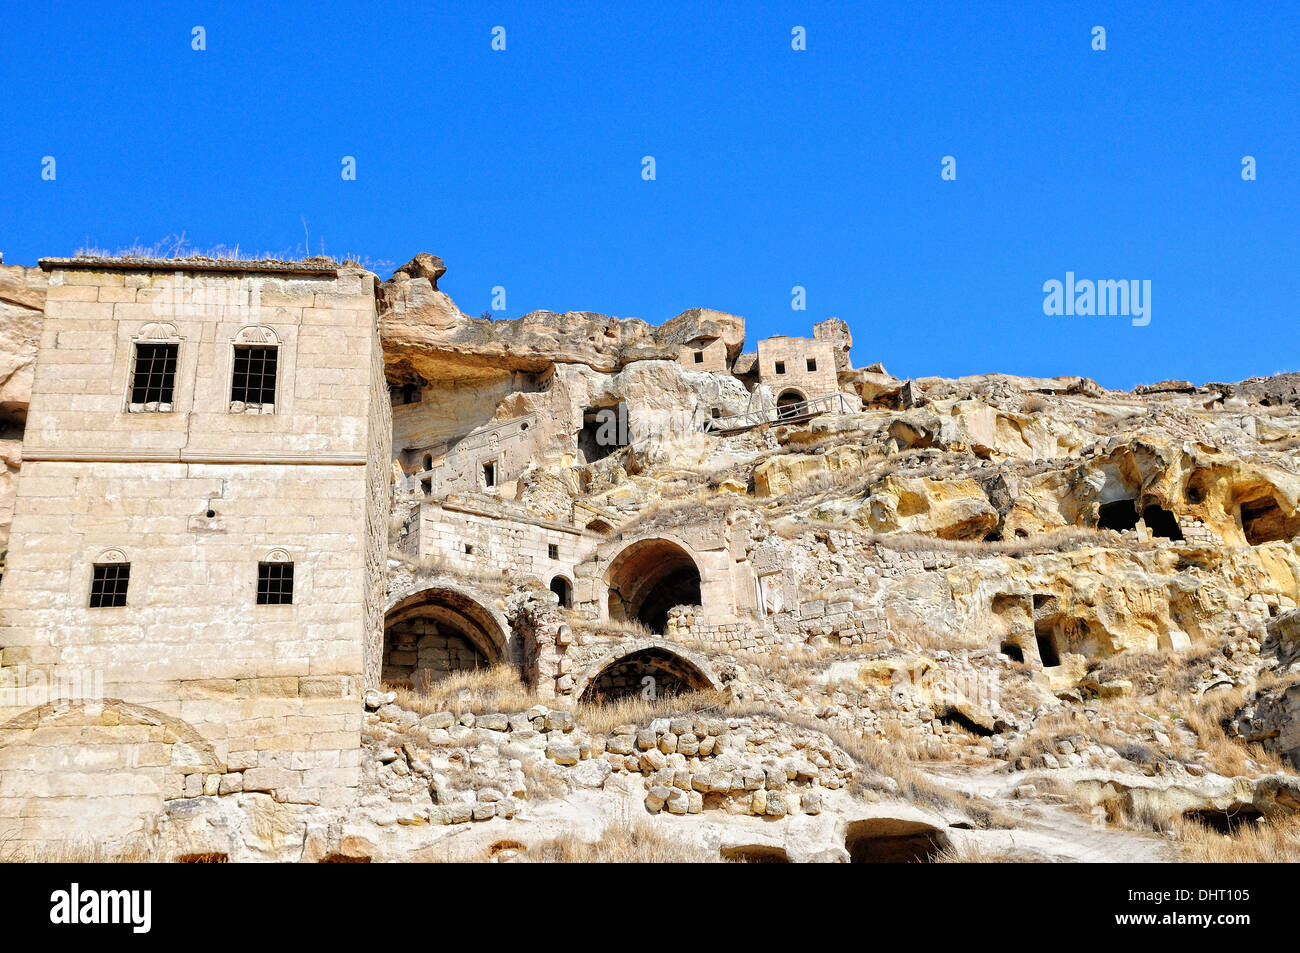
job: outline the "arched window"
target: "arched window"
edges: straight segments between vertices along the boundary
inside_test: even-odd
[[[260,326],[250,326],[240,330],[234,337],[229,411],[233,413],[250,413],[257,414],[274,412],[276,402],[279,365],[280,341],[273,329]]]
[[[132,413],[165,413],[174,410],[177,371],[181,338],[172,324],[153,323],[144,326],[133,339],[132,365],[127,410]]]

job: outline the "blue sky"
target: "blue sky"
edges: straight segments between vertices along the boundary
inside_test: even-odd
[[[389,263],[381,277],[421,250],[441,255],[450,269],[441,286],[471,315],[490,308],[494,286],[505,287],[507,318],[538,309],[588,310],[660,322],[697,304],[746,315],[750,342],[773,333],[810,334],[812,323],[835,314],[851,324],[858,366],[881,360],[897,376],[1005,373],[1090,376],[1116,388],[1172,377],[1224,381],[1300,368],[1300,4],[1162,3],[1140,13],[1121,3],[613,3],[444,5],[437,4],[25,4],[6,7],[0,52],[6,130],[0,140],[0,251],[11,265],[92,245],[112,249],[181,232],[195,245],[302,253],[305,217],[313,250]],[[1124,316],[1044,316],[1044,281],[1076,277],[1152,281],[1151,324],[1137,328]],[[792,27],[806,28],[807,50],[791,50]],[[1093,26],[1106,27],[1106,51],[1091,50]],[[1244,155],[1256,157],[1258,179],[1242,181]],[[341,178],[342,156],[356,157],[356,181]],[[941,180],[941,159],[955,156],[957,179]],[[806,311],[791,310],[793,286],[806,288]],[[193,26],[205,27],[207,50],[191,50]],[[492,51],[492,28],[506,27],[506,51]],[[45,155],[56,157],[56,180],[40,177]],[[641,178],[645,155],[655,157],[655,181]]]

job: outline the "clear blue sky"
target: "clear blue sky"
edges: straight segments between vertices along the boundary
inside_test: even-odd
[[[6,4],[0,40],[4,133],[0,138],[0,252],[13,264],[93,245],[113,249],[183,231],[198,247],[237,243],[246,251],[302,251],[305,216],[313,249],[399,265],[421,250],[446,259],[444,287],[470,315],[489,309],[494,285],[506,288],[508,318],[534,310],[589,310],[659,322],[697,304],[746,315],[749,337],[811,333],[811,323],[836,314],[852,325],[858,366],[879,360],[895,375],[1082,374],[1119,388],[1175,376],[1205,382],[1300,369],[1300,4],[1168,1],[1138,13],[1127,3],[605,3],[384,4],[370,12],[363,3]],[[1069,271],[1093,279],[1150,279],[1152,323],[1134,328],[1127,317],[1045,317],[1042,284]],[[1242,156],[1256,156],[1258,180],[1241,180]],[[940,180],[942,156],[956,157],[957,180]],[[1091,50],[1092,26],[1106,27],[1106,52]],[[357,180],[341,179],[342,156],[356,156]],[[807,28],[807,50],[791,50],[793,26]],[[806,288],[807,311],[790,309],[794,285]],[[492,27],[506,27],[506,51],[491,50]],[[57,179],[41,180],[42,156],[55,156]],[[205,27],[207,51],[191,50],[193,26]],[[655,156],[657,180],[642,180],[644,155]]]

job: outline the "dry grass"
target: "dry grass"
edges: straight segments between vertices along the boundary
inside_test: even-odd
[[[33,863],[153,863],[165,860],[141,845],[109,848],[89,841],[71,841],[66,843],[38,846],[10,841],[0,841],[0,864]]]
[[[658,698],[654,702],[637,697],[620,699],[602,704],[578,703],[575,714],[578,725],[594,733],[610,733],[615,726],[626,724],[646,725],[650,720],[690,714],[710,714],[724,716],[737,714],[738,709],[730,703],[730,695],[726,691],[709,689]]]
[[[534,690],[525,684],[516,670],[507,665],[493,665],[489,667],[468,671],[457,672],[414,689],[393,688],[397,693],[397,703],[402,707],[422,715],[446,711],[458,716],[465,713],[512,713],[521,712],[541,703]]]
[[[880,741],[849,733],[810,719],[786,716],[784,720],[796,725],[825,734],[851,757],[858,767],[850,786],[851,793],[860,797],[870,792],[893,794],[884,779],[891,778],[897,786],[897,794],[916,805],[940,811],[955,810],[968,816],[978,827],[1016,827],[1015,820],[983,799],[948,789],[916,768],[916,762],[890,742]]]
[[[942,864],[991,863],[1007,863],[1044,862],[1040,856],[1023,852],[1012,847],[1002,848],[991,848],[971,843],[967,841],[959,844],[950,844],[934,855],[933,862]]]
[[[1256,822],[1243,822],[1233,834],[1223,834],[1193,819],[1181,817],[1165,824],[1165,828],[1174,831],[1184,862],[1207,863],[1300,863],[1300,816],[1261,819]]]
[[[1223,660],[1222,646],[1202,645],[1189,652],[1123,653],[1107,660],[1092,675],[1100,681],[1124,677],[1136,682],[1140,676],[1154,672],[1161,675],[1154,695],[1122,697],[1101,702],[1100,711],[1115,720],[1125,720],[1136,733],[1149,734],[1152,724],[1139,716],[1164,713],[1172,718],[1180,717],[1196,738],[1194,747],[1181,743],[1171,731],[1165,730],[1173,742],[1168,753],[1183,760],[1192,760],[1199,751],[1208,754],[1205,767],[1225,776],[1256,775],[1288,771],[1286,763],[1262,747],[1228,735],[1224,727],[1231,717],[1243,704],[1250,687],[1242,686],[1221,689],[1209,695],[1198,697],[1196,691],[1208,671]],[[1254,689],[1262,692],[1285,683],[1275,673],[1265,670],[1256,676]]]
[[[590,844],[570,834],[540,846],[529,854],[531,860],[550,863],[722,863],[719,853],[693,844],[673,832],[668,825],[656,824],[648,818],[622,816],[605,826],[597,843]]]
[[[619,635],[639,639],[663,639],[663,635],[655,632],[638,620],[611,620],[602,622],[589,619],[571,610],[561,610],[573,630],[582,634],[595,635]]]

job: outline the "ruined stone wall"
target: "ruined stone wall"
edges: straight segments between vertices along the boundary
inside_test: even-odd
[[[514,482],[536,457],[542,448],[543,432],[537,415],[530,415],[478,428],[457,441],[404,453],[403,469],[409,473],[403,487],[427,497],[442,498],[450,494],[483,491],[509,498],[514,496]]]
[[[718,338],[707,342],[701,341],[691,342],[682,346],[678,355],[678,362],[688,370],[727,374],[728,370],[727,361],[728,356],[726,343],[723,339]]]
[[[513,511],[489,509],[468,500],[422,504],[418,525],[418,554],[423,558],[439,560],[465,571],[499,575],[506,573],[522,578],[535,578],[547,586],[559,574],[572,583],[574,568],[592,551],[599,540],[575,527],[550,521],[530,519]]]

